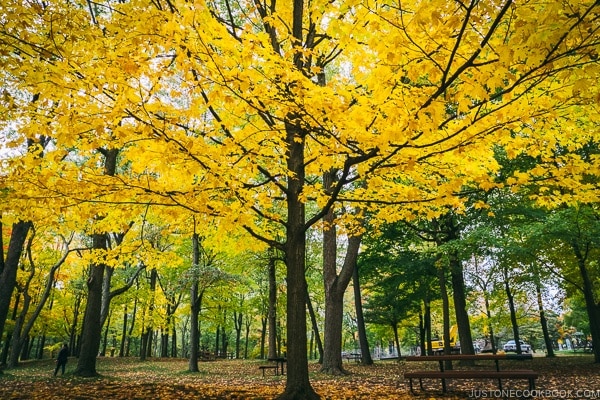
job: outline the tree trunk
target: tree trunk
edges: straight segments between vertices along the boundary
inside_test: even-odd
[[[21,256],[28,233],[32,226],[32,223],[28,221],[20,221],[12,225],[12,230],[8,248],[6,255],[6,260],[0,260],[0,293],[3,293],[0,297],[0,335],[3,331],[10,307],[11,299],[16,283],[17,272]]]
[[[427,346],[426,344],[427,353],[424,351],[422,351],[422,354],[433,355],[433,351],[431,343],[432,343],[432,334],[431,329],[432,331],[431,318],[431,309],[429,296],[428,294],[424,300],[424,329],[426,336],[426,340]]]
[[[79,292],[75,297],[73,307],[73,319],[69,326],[69,349],[71,349],[71,355],[78,357],[80,352],[80,344],[78,341],[78,334],[77,329],[79,321],[80,312],[80,308],[82,303],[82,296]]]
[[[235,358],[238,359],[240,358],[241,342],[241,337],[243,325],[243,313],[234,311],[234,315],[233,316],[235,329],[236,333],[235,354]]]
[[[363,311],[360,286],[359,271],[358,265],[355,265],[353,273],[353,279],[354,299],[356,314],[358,335],[361,354],[361,363],[364,365],[373,365],[373,360],[371,356],[370,347],[367,339],[365,321]],[[400,348],[399,350],[398,356],[400,356]]]
[[[394,336],[394,344],[397,350],[398,357],[400,357],[401,356],[400,343],[398,332],[398,323],[396,320],[395,324],[394,322],[392,328],[391,326]]]
[[[323,218],[324,225],[323,234],[323,275],[325,294],[325,317],[323,362],[321,371],[336,375],[346,373],[343,367],[341,353],[342,347],[343,303],[345,292],[353,275],[362,236],[349,236],[344,263],[338,274],[337,269],[337,233],[335,227],[335,217],[333,206]],[[335,171],[328,171],[323,175],[324,188],[329,191],[332,187],[336,175]]]
[[[451,354],[450,333],[450,305],[448,292],[447,285],[446,275],[446,271],[444,267],[440,265],[438,268],[438,276],[440,287],[440,292],[442,301],[443,323],[443,329],[444,351],[445,354]],[[451,361],[446,365],[451,369]]]
[[[419,344],[420,350],[419,355],[426,355],[427,348],[426,343],[426,325],[424,320],[424,316],[422,312],[420,312],[419,315]]]
[[[31,300],[29,293],[29,289],[30,283],[34,276],[35,271],[35,267],[31,253],[31,237],[27,245],[27,252],[30,258],[31,272],[23,291],[23,295],[25,302],[21,314],[22,318],[18,319],[13,332],[18,332],[18,336],[12,338],[14,339],[13,349],[9,366],[13,367],[17,366],[18,360],[18,355],[24,344],[25,340],[30,334],[37,319],[45,306],[47,301],[50,297],[55,283],[55,275],[59,268],[65,261],[69,253],[67,241],[64,243],[65,249],[60,259],[50,268],[44,288],[40,298],[33,312],[29,313],[28,311]]]
[[[461,349],[461,354],[475,354],[474,349],[466,301],[466,292],[464,280],[463,266],[456,253],[454,252],[450,258],[450,268],[456,319],[460,341]]]
[[[288,367],[285,391],[278,398],[283,399],[294,399],[311,400],[320,398],[311,386],[309,379],[307,351],[306,293],[305,266],[306,249],[305,224],[305,204],[301,197],[304,184],[305,174],[304,149],[306,132],[299,126],[295,124],[296,116],[290,115],[286,121],[287,167],[289,172],[287,190],[287,224],[285,250],[287,289],[287,338],[288,344],[287,351]],[[293,31],[296,38],[302,38],[303,0],[294,0],[294,22]]]
[[[586,266],[587,254],[583,254],[577,242],[573,241],[572,244],[573,249],[578,262],[579,271],[582,278],[583,289],[583,293],[586,305],[586,309],[588,316],[593,345],[592,350],[593,350],[595,363],[600,363],[600,346],[597,344],[600,343],[600,307],[596,302],[594,296],[594,287]]]
[[[267,358],[277,358],[277,316],[276,312],[277,298],[276,271],[276,262],[274,254],[271,254],[269,258],[268,267],[269,298],[268,301],[268,341]],[[275,251],[272,249],[271,253]]]
[[[78,364],[74,373],[79,376],[90,377],[97,375],[96,368],[96,359],[100,346],[102,334],[101,312],[102,306],[102,292],[104,273],[106,266],[104,262],[94,261],[90,267],[90,273],[87,283],[88,289],[88,293],[81,336],[81,348],[79,354]],[[99,151],[104,157],[104,174],[108,176],[114,176],[116,173],[118,149],[100,149]],[[102,254],[108,250],[108,235],[105,233],[94,233],[92,236],[92,246],[93,250],[98,250]]]
[[[193,280],[190,295],[191,306],[190,319],[190,352],[188,366],[188,372],[199,372],[198,364],[199,358],[199,316],[202,298],[202,292],[199,291],[199,283],[197,274],[200,261],[200,246],[198,233],[194,232],[192,239],[193,248],[192,249],[192,256]]]
[[[110,322],[112,313],[109,313],[108,317],[104,324],[104,333],[102,343],[102,348],[100,354],[102,357],[106,356],[106,352],[108,341],[108,335],[110,326]]]
[[[251,318],[246,318],[245,323],[245,330],[244,351],[244,359],[248,359],[249,351],[249,336],[251,328],[251,322],[252,322]]]
[[[83,323],[81,347],[77,366],[74,374],[85,377],[92,377],[97,375],[96,366],[96,359],[100,346],[102,328],[101,321],[102,285],[105,266],[103,262],[91,264],[90,269],[89,278],[87,283],[88,289],[88,294]],[[105,234],[92,234],[93,248],[97,250],[107,250],[106,239]]]
[[[124,304],[123,316],[122,335],[119,352],[119,357],[124,357],[125,351],[125,346],[127,335],[127,321],[128,319],[127,304]]]
[[[504,281],[505,289],[505,293],[506,293],[509,306],[510,316],[511,323],[513,331],[513,336],[515,341],[516,349],[517,354],[522,354],[522,350],[520,344],[520,337],[518,323],[516,315],[516,310],[514,302],[514,297],[512,293],[508,279],[507,275],[505,270],[505,277]]]
[[[30,266],[30,272],[25,283],[21,289],[23,300],[23,306],[17,318],[16,318],[14,327],[12,333],[11,342],[11,350],[7,368],[15,368],[18,364],[20,354],[26,352],[27,342],[29,338],[28,333],[23,332],[24,321],[29,311],[29,307],[31,303],[31,297],[29,293],[29,288],[31,281],[35,275],[35,268],[32,263]],[[30,252],[31,240],[31,236],[30,236],[27,247]],[[24,359],[22,355],[20,359]]]
[[[491,310],[489,302],[489,298],[486,291],[483,292],[484,297],[486,314],[487,318],[488,326],[490,337],[492,353],[496,355],[497,351],[496,341],[492,324],[491,319]]]
[[[131,345],[131,341],[133,336],[133,332],[137,315],[137,301],[138,303],[137,296],[134,302],[134,303],[132,315],[128,333],[127,336],[127,341],[125,353],[125,357],[128,357],[130,352]]]
[[[155,305],[155,295],[158,276],[157,269],[153,268],[150,274],[150,290],[151,296],[150,303],[148,307],[148,321],[150,321],[147,326],[146,326],[142,335],[142,348],[140,352],[140,359],[143,361],[150,357],[152,353],[152,343],[154,327],[153,321],[154,319],[153,317]]]
[[[545,344],[547,353],[546,354],[547,357],[553,357],[555,356],[547,324],[547,319],[546,319],[544,307],[542,297],[542,292],[540,284],[536,280],[536,289],[537,301],[540,318],[540,322],[542,329]]]
[[[319,353],[319,363],[323,364],[323,355],[324,353],[323,348],[323,344],[321,340],[316,315],[313,308],[311,299],[308,292],[308,286],[307,289],[306,297],[307,301],[307,307],[309,312],[309,316],[311,321],[312,329],[313,336],[312,337],[316,343],[317,348]]]
[[[262,330],[261,328],[260,345],[260,358],[263,359],[265,358],[265,347],[266,339],[267,319],[269,319],[263,316],[261,319],[261,324]]]

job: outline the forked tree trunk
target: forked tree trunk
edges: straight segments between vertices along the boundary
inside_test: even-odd
[[[101,312],[102,304],[102,292],[104,273],[106,266],[102,261],[97,261],[91,264],[89,276],[87,284],[88,288],[88,293],[82,330],[81,348],[80,348],[78,363],[74,374],[81,376],[97,376],[96,359],[100,346],[102,334]],[[108,150],[102,149],[100,151],[105,157],[104,173],[108,176],[114,176],[116,172],[118,149],[112,149]],[[96,233],[92,235],[92,247],[101,253],[106,252],[108,248],[108,238],[106,233]]]

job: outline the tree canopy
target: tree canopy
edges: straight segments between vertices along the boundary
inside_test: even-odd
[[[1,188],[3,222],[34,219],[35,213],[75,211],[88,234],[125,233],[147,206],[160,209],[161,218],[178,220],[182,213],[194,214],[208,223],[214,221],[223,232],[242,228],[249,236],[285,252],[288,288],[288,328],[300,336],[289,338],[290,369],[286,394],[311,393],[305,361],[305,284],[306,230],[323,218],[334,204],[370,213],[372,220],[390,222],[464,212],[466,192],[542,182],[531,196],[542,206],[598,202],[598,167],[599,85],[600,6],[596,0],[517,2],[510,0],[478,1],[333,1],[253,2],[161,0],[101,1],[37,1],[5,0],[0,7],[0,73],[3,81],[0,102],[0,128],[12,155],[4,161]],[[501,167],[494,155],[500,146],[510,160],[524,154],[537,159],[531,168],[516,169],[504,182],[496,179]],[[105,247],[98,241],[90,263],[106,266]],[[354,232],[350,224],[355,211],[335,221]],[[322,175],[334,171],[334,183],[325,185]]]

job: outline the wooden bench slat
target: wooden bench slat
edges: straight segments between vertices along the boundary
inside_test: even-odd
[[[413,379],[419,379],[419,385],[423,391],[422,379],[440,379],[442,383],[442,391],[446,393],[446,388],[445,379],[497,379],[500,389],[502,379],[527,379],[529,384],[529,390],[535,389],[535,380],[538,376],[538,373],[532,370],[505,370],[501,371],[489,370],[452,370],[440,371],[425,370],[421,371],[405,372],[404,377],[409,380],[410,386],[410,391],[413,392]]]
[[[532,370],[505,370],[501,371],[487,370],[479,370],[475,371],[467,370],[454,370],[438,371],[426,370],[424,371],[419,371],[407,372],[404,374],[405,378],[426,378],[439,379],[443,378],[466,379],[489,378],[493,379],[500,378],[504,379],[515,378],[538,378],[538,373]]]

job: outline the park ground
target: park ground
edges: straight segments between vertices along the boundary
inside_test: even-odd
[[[97,369],[100,375],[96,378],[80,378],[72,375],[77,360],[70,358],[65,376],[53,377],[54,362],[50,360],[24,362],[19,368],[4,371],[0,378],[0,399],[38,399],[42,400],[61,399],[104,399],[108,400],[153,399],[201,400],[208,399],[273,399],[285,389],[285,376],[276,376],[269,370],[264,378],[258,367],[263,362],[255,360],[221,360],[199,363],[200,373],[187,373],[187,359],[152,359],[144,361],[134,358],[98,358]],[[439,382],[429,383],[427,393],[411,394],[403,374],[411,369],[436,368],[436,364],[392,361],[376,361],[374,366],[363,366],[353,363],[343,363],[350,374],[342,377],[325,375],[319,372],[319,364],[313,363],[309,365],[312,386],[325,399],[437,399],[486,397],[491,398],[517,398],[528,388],[525,381],[509,381],[504,384],[504,392],[500,394],[494,381],[455,381],[450,383],[450,393],[441,395]],[[595,364],[591,355],[569,352],[550,359],[538,353],[529,361],[506,361],[503,367],[517,369],[530,368],[538,371],[540,375],[536,384],[538,391],[533,398],[555,399],[570,398],[600,398],[600,364]],[[477,361],[477,367],[494,368],[483,361]]]

